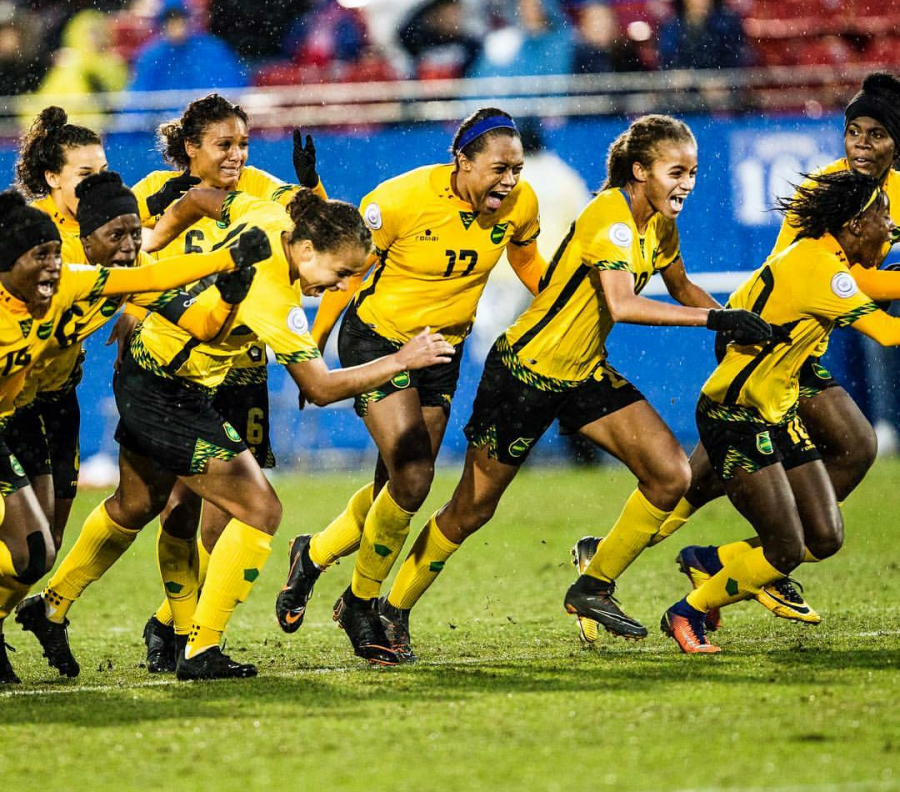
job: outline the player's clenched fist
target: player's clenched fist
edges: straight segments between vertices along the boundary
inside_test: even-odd
[[[455,353],[455,348],[439,333],[432,333],[430,328],[426,328],[405,344],[396,354],[405,369],[421,369],[432,365],[451,362],[451,358]]]
[[[270,243],[264,231],[257,227],[253,227],[240,235],[236,244],[230,248],[231,256],[237,269],[243,269],[268,258],[272,255]]]

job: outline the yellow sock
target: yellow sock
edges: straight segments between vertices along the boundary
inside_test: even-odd
[[[161,526],[157,538],[157,559],[176,634],[187,635],[190,631],[198,599],[199,577],[198,570],[199,562],[195,539],[186,540],[171,536]]]
[[[16,605],[26,597],[30,590],[30,585],[21,583],[13,577],[6,575],[0,577],[0,623],[5,618],[12,613]]]
[[[705,612],[715,607],[721,607],[756,595],[763,587],[786,576],[768,562],[761,547],[757,547],[731,558],[718,573],[714,575],[687,596],[688,605]]]
[[[617,521],[598,548],[585,573],[591,576],[610,583],[618,578],[631,563],[650,542],[670,513],[653,506],[637,488],[629,498]]]
[[[271,536],[236,519],[232,519],[226,526],[210,556],[208,570],[194,615],[188,643],[187,657],[216,645],[238,603],[245,601],[268,558],[271,548]]]
[[[758,537],[752,537],[746,540],[741,540],[723,545],[718,547],[717,551],[719,559],[723,565],[727,564],[731,560],[753,549],[761,546],[761,542]]]
[[[692,505],[686,499],[682,498],[660,527],[658,532],[651,540],[650,545],[655,546],[670,536],[682,527],[692,516],[698,510]]]
[[[309,548],[310,558],[321,570],[333,564],[339,559],[356,551],[360,543],[367,515],[373,504],[374,485],[369,483],[355,493],[350,499],[345,510],[324,529],[313,536]]]
[[[42,595],[46,603],[48,620],[62,624],[70,607],[90,584],[99,579],[125,552],[131,545],[139,532],[119,525],[110,518],[104,503],[100,503],[91,513],[85,521],[80,535],[50,580]]]
[[[417,538],[409,554],[401,566],[388,596],[388,602],[397,608],[406,609],[412,608],[436,578],[443,568],[447,559],[461,546],[452,542],[444,536],[437,524],[435,514],[430,519]]]
[[[352,593],[363,600],[377,597],[382,583],[387,576],[409,532],[412,513],[400,507],[394,500],[389,491],[389,486],[385,486],[375,499],[367,516],[351,582]]]
[[[201,541],[196,541],[198,594],[205,580],[208,568],[210,554]],[[175,619],[167,597],[162,602],[155,615],[155,617],[159,622],[168,626],[174,626]]]
[[[13,577],[18,574],[14,564],[11,553],[7,545],[0,539],[0,575]]]

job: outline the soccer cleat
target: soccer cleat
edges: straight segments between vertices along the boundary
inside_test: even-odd
[[[355,654],[373,665],[397,665],[402,661],[391,647],[379,615],[377,599],[361,600],[355,597],[348,588],[335,603],[333,618],[346,633],[354,649]]]
[[[705,634],[705,614],[694,609],[683,600],[674,605],[665,612],[661,620],[660,627],[663,632],[673,638],[677,643],[682,652],[689,654],[711,654],[720,652],[721,648],[709,642]]]
[[[392,606],[385,597],[378,600],[378,606],[380,619],[391,648],[402,663],[415,663],[418,659],[411,646],[409,628],[409,609],[402,609]]]
[[[178,656],[176,672],[176,678],[181,681],[191,681],[221,679],[248,678],[257,676],[258,672],[256,665],[237,663],[223,653],[220,647],[215,646],[187,659],[182,651]]]
[[[150,673],[157,673],[174,672],[176,668],[176,635],[172,626],[163,624],[153,615],[147,622],[143,631],[143,638],[146,648],[146,660],[147,668]]]
[[[592,560],[603,537],[584,536],[572,548],[573,563],[579,575],[583,574]],[[599,625],[595,620],[576,616],[581,638],[586,643],[596,642],[599,637]]]
[[[296,537],[291,543],[289,553],[290,567],[287,581],[276,599],[275,610],[278,624],[285,633],[295,633],[303,623],[307,604],[312,595],[315,583],[321,573],[315,566],[309,557],[310,534],[304,534]]]
[[[792,578],[786,577],[761,589],[756,598],[760,603],[778,617],[814,625],[821,623],[821,617],[805,600],[801,593],[803,589],[802,585]]]
[[[80,668],[69,647],[67,629],[69,623],[68,618],[61,624],[50,621],[46,615],[44,599],[39,594],[24,599],[17,607],[15,619],[24,630],[32,632],[40,643],[50,666],[57,669],[61,675],[73,678],[79,676]]]
[[[638,622],[625,614],[619,607],[613,595],[615,591],[615,583],[603,581],[583,574],[568,589],[564,602],[565,609],[571,614],[596,621],[612,634],[631,639],[644,639],[647,635],[647,629]]]
[[[718,560],[715,547],[687,546],[680,551],[676,559],[680,571],[688,577],[694,590],[698,588],[722,568],[722,564]],[[706,614],[705,623],[705,629],[711,631],[717,631],[722,625],[720,608],[711,608]]]
[[[5,684],[21,684],[21,681],[15,672],[9,660],[7,649],[11,651],[15,651],[15,649],[4,641],[2,633],[0,633],[0,685]]]

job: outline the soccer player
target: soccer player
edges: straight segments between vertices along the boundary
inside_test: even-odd
[[[850,326],[885,345],[900,345],[900,321],[879,310],[850,274],[850,261],[870,269],[882,261],[895,229],[888,197],[877,178],[850,169],[808,177],[810,186],[801,186],[793,198],[780,203],[798,230],[798,240],[784,251],[769,258],[730,298],[729,305],[753,307],[768,321],[790,332],[787,340],[779,338],[763,344],[729,344],[720,363],[703,386],[696,411],[701,443],[728,497],[759,534],[760,546],[748,547],[725,560],[720,569],[663,615],[661,627],[687,653],[714,653],[720,651],[705,635],[707,612],[757,595],[762,588],[788,575],[803,561],[820,561],[839,551],[843,541],[843,521],[830,477],[798,411],[801,367],[822,345],[835,327]]]
[[[85,261],[76,214],[78,205],[76,187],[85,177],[107,170],[107,160],[99,135],[91,129],[68,123],[67,113],[60,107],[50,106],[41,111],[21,141],[16,169],[18,183],[23,192],[33,200],[33,205],[50,215],[59,230],[62,242],[62,261],[72,263]],[[77,489],[77,457],[70,452],[77,448],[80,425],[80,410],[72,382],[60,382],[52,394],[48,392],[44,399],[52,407],[43,418],[50,446],[53,480],[52,533],[57,539],[62,537]],[[74,343],[70,351],[74,361],[82,356],[81,343]],[[71,369],[73,382],[81,376],[80,363]]]
[[[232,268],[235,262],[227,250],[192,259],[187,267],[178,262],[134,269],[63,265],[61,259],[61,237],[58,227],[47,213],[27,205],[20,193],[10,190],[0,194],[0,366],[0,439],[4,434],[29,375],[47,350],[57,345],[69,330],[73,306],[117,295],[174,288],[195,279]],[[41,504],[19,461],[9,451],[3,437],[0,458],[4,467],[0,472],[0,487],[5,515],[0,524],[0,624],[27,592],[29,587],[52,567],[57,549],[51,529],[52,504],[47,496]],[[0,639],[0,677],[12,682],[17,681],[6,656],[4,643]],[[46,444],[46,437],[36,436],[38,443]]]
[[[875,459],[876,447],[875,431],[851,397],[820,362],[827,346],[827,337],[805,362],[799,374],[800,389],[799,414],[826,467],[839,503],[843,502],[859,484]],[[895,224],[900,223],[900,174],[896,169],[900,154],[900,81],[891,75],[878,73],[869,75],[846,108],[844,136],[845,156],[813,174],[855,171],[877,178],[888,196]],[[691,456],[692,484],[653,542],[662,541],[685,523],[699,508],[725,493],[713,471],[703,445],[699,444]],[[678,554],[678,566],[698,587],[729,558],[759,544],[758,536],[719,547],[687,546]],[[788,576],[760,589],[755,599],[779,617],[817,625],[822,619],[799,592],[795,581]],[[900,274],[864,268],[851,262],[851,273],[864,293],[876,300],[900,299]],[[789,212],[783,223],[772,253],[782,252],[794,242],[800,230]],[[578,542],[573,551],[578,566],[588,563],[601,539],[587,536]],[[707,628],[716,629],[721,625],[717,609],[708,613]],[[596,636],[596,630],[582,621],[582,635],[590,640]]]
[[[158,170],[143,178],[134,188],[141,201],[141,217],[146,226],[155,227],[167,206],[192,186],[244,193],[287,205],[299,186],[287,184],[265,172],[246,164],[249,156],[249,126],[246,111],[216,93],[191,102],[179,119],[162,124],[157,132],[165,160],[178,170]],[[267,355],[263,343],[251,344],[232,366],[214,398],[214,408],[235,427],[263,469],[276,466],[269,438],[269,405],[267,385]],[[201,500],[178,481],[160,519],[157,549],[161,571],[183,556],[197,557],[201,585],[212,548],[230,517],[208,502],[201,510]],[[145,625],[143,636],[147,649],[147,665],[150,672],[175,671],[177,633],[185,636],[190,627],[190,614],[177,625],[169,601],[191,596],[166,589],[166,598]],[[161,247],[158,240],[152,246],[158,258],[208,251],[231,231],[227,210],[220,221],[204,215]],[[316,154],[312,138],[295,130],[293,153],[295,173],[300,184],[327,198],[316,168]],[[124,343],[130,338],[137,319],[127,314],[121,321],[117,333]],[[198,520],[202,525],[200,542],[196,537]]]
[[[191,190],[191,202],[203,202],[206,213],[220,219],[230,212],[236,222],[231,238],[219,251],[229,251],[241,228],[251,225],[265,230],[265,259],[259,263],[247,297],[238,307],[232,328],[224,339],[203,345],[153,314],[144,320],[133,337],[113,385],[121,420],[116,434],[120,447],[120,483],[115,493],[88,516],[80,536],[40,596],[24,601],[35,620],[35,633],[66,641],[66,616],[74,601],[122,555],[142,528],[163,510],[176,480],[229,515],[229,522],[212,551],[202,595],[197,600],[197,569],[190,558],[181,557],[165,571],[169,583],[193,591],[193,602],[181,601],[193,624],[178,656],[177,677],[181,680],[255,676],[256,666],[232,661],[220,648],[221,637],[236,605],[246,599],[268,556],[272,537],[282,518],[282,505],[237,430],[216,411],[210,396],[226,377],[231,365],[252,343],[265,342],[312,402],[324,404],[364,392],[403,371],[449,362],[454,350],[439,334],[423,331],[391,355],[363,366],[329,371],[308,331],[298,291],[316,297],[328,289],[340,289],[367,264],[372,238],[355,207],[339,201],[326,201],[304,188],[290,202],[287,215],[279,204],[215,190]],[[208,290],[196,298],[207,304]]]
[[[688,279],[681,256],[676,221],[695,185],[698,147],[687,125],[666,115],[639,117],[609,148],[607,183],[574,222],[542,279],[540,291],[529,308],[498,339],[489,354],[465,435],[469,441],[463,473],[451,500],[431,517],[400,569],[388,597],[391,621],[388,631],[409,641],[409,612],[463,541],[490,520],[501,498],[535,444],[557,417],[564,432],[579,432],[624,462],[639,481],[605,544],[608,552],[597,557],[566,595],[566,609],[580,616],[597,620],[618,635],[642,639],[647,630],[619,609],[612,598],[617,578],[646,545],[687,489],[690,473],[686,456],[670,431],[639,391],[609,365],[605,340],[616,322],[726,329],[746,341],[769,338],[770,326],[748,310],[722,310],[714,299]],[[641,297],[640,293],[654,273],[660,272],[677,306]]]
[[[387,639],[380,620],[378,594],[405,541],[412,518],[428,494],[457,383],[462,346],[471,329],[477,304],[489,276],[504,250],[521,280],[534,293],[545,266],[534,242],[539,232],[538,204],[532,188],[520,179],[524,151],[514,122],[508,114],[496,108],[482,108],[460,123],[452,143],[453,163],[421,167],[380,184],[362,200],[361,210],[375,241],[377,260],[344,316],[337,345],[343,366],[382,359],[426,326],[439,330],[457,349],[454,364],[416,372],[403,371],[356,398],[355,407],[380,452],[374,479],[353,495],[344,511],[325,529],[314,536],[300,535],[291,543],[289,579],[276,601],[276,613],[281,629],[292,633],[300,627],[316,578],[339,559],[359,550],[349,586],[334,605],[334,618],[346,632],[356,654],[374,664],[396,664],[407,647]],[[318,310],[312,333],[322,348],[341,309],[348,303],[347,295],[328,295]]]

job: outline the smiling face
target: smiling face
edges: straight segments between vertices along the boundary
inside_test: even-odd
[[[346,291],[350,278],[365,271],[371,248],[353,244],[329,252],[317,251],[309,239],[289,243],[285,242],[291,267],[292,280],[299,280],[301,290],[304,295],[316,297],[320,296],[326,291]]]
[[[696,182],[698,157],[696,144],[692,139],[682,141],[664,141],[657,146],[655,158],[648,169],[636,162],[633,169],[635,180],[643,186],[644,196],[653,211],[658,212],[668,219],[675,220],[683,209],[685,198],[693,191]]]
[[[890,242],[895,226],[890,214],[890,203],[887,194],[882,191],[871,207],[850,222],[851,226],[856,235],[857,249],[853,258],[856,263],[868,268],[880,265],[890,248]]]
[[[142,229],[140,219],[137,214],[126,214],[112,219],[82,239],[84,249],[91,263],[102,266],[132,266],[135,262],[142,245]]]
[[[57,290],[61,273],[61,242],[53,240],[37,245],[19,257],[9,271],[2,273],[2,282],[7,291],[27,305],[30,313],[36,318],[41,318],[50,306],[53,297]]]
[[[847,125],[844,135],[844,142],[847,160],[851,169],[881,180],[891,166],[897,153],[896,144],[881,123],[870,117],[861,116],[856,118]]]
[[[247,124],[237,116],[231,116],[227,119],[209,124],[204,131],[199,146],[187,141],[184,146],[190,161],[190,174],[201,179],[201,187],[230,190],[235,188],[248,157],[249,139]]]
[[[108,165],[103,147],[97,143],[81,146],[65,148],[65,163],[59,173],[45,172],[45,178],[50,188],[50,194],[57,207],[70,219],[74,219],[78,204],[78,200],[75,195],[75,188],[85,177],[108,170]]]
[[[457,154],[458,168],[455,174],[455,188],[459,196],[470,203],[478,213],[494,213],[500,208],[503,202],[518,182],[524,163],[524,154],[521,141],[518,136],[502,135],[490,135],[483,150],[469,158],[463,153]]]

